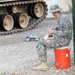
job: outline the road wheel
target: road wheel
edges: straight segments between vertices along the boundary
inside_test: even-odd
[[[14,21],[12,16],[10,15],[4,14],[6,15],[0,15],[0,21],[2,29],[8,31],[12,29],[14,25]]]
[[[38,18],[42,17],[44,13],[44,8],[42,4],[40,3],[38,3],[34,5],[34,15]]]
[[[25,13],[15,13],[13,16],[15,22],[15,26],[19,27],[20,28],[26,28],[28,26],[29,22],[29,18],[27,14]]]
[[[18,11],[18,6],[14,5],[15,6],[11,6],[7,7],[8,12],[11,13],[17,13]]]
[[[34,18],[33,8],[34,6],[33,5],[29,5],[28,8],[28,15],[33,18]]]
[[[37,4],[29,5],[28,12],[31,17],[35,18],[39,18],[43,16],[44,12],[44,8],[43,4],[39,3],[35,3]]]

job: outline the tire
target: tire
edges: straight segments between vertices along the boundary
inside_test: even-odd
[[[15,13],[13,16],[16,28],[17,27],[22,28],[26,28],[28,26],[29,22],[29,18],[27,14],[25,13]]]
[[[12,30],[14,25],[14,21],[12,16],[7,14],[3,14],[5,15],[0,15],[0,19],[1,29],[7,31]]]
[[[7,9],[8,13],[12,14],[13,13],[17,13],[18,11],[18,6],[11,6],[7,7]]]
[[[28,8],[28,15],[33,18],[35,18],[33,11],[33,9],[34,5],[29,5]]]
[[[30,5],[28,9],[30,9],[28,11],[29,15],[33,18],[39,18],[43,16],[44,12],[44,7],[42,3],[35,3],[37,4]]]

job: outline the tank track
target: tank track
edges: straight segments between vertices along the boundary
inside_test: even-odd
[[[36,0],[34,1],[19,1],[10,3],[8,2],[1,4],[0,3],[0,7],[3,7],[15,5],[28,4],[42,2],[43,3],[45,12],[44,11],[44,15],[39,19],[32,20],[32,21],[27,28],[23,29],[18,29],[14,28],[13,30],[9,31],[0,31],[0,35],[7,35],[21,32],[30,30],[34,28],[35,28],[35,26],[39,24],[41,22],[46,18],[47,12],[48,11],[46,3],[42,0]],[[34,21],[35,21],[35,22],[34,23]]]

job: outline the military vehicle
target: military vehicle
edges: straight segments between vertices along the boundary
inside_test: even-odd
[[[45,2],[46,1],[40,0],[0,0],[0,35],[4,35],[16,33],[25,31],[29,30],[33,28],[37,25],[42,21],[43,21],[47,14],[47,6]]]

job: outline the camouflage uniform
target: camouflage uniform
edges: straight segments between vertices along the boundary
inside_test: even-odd
[[[53,48],[64,47],[68,45],[69,45],[70,42],[72,37],[72,26],[71,22],[66,15],[62,14],[61,14],[57,22],[58,23],[58,27],[56,27],[56,29],[53,35],[54,35],[54,38],[50,38],[46,39],[41,38],[39,39],[37,47],[36,47],[38,52],[39,58],[39,60],[43,61],[47,61],[47,48]]]

